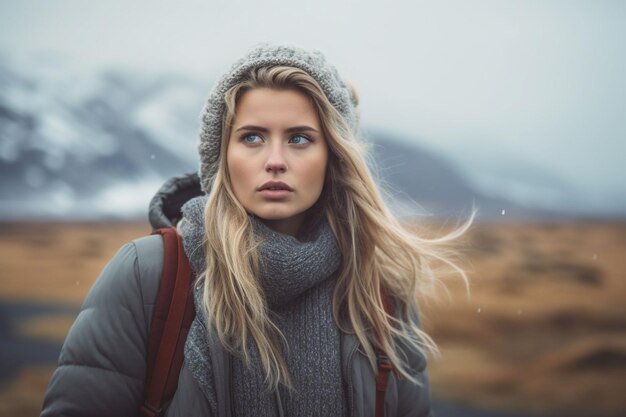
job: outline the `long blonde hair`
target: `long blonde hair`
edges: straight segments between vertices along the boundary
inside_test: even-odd
[[[259,273],[258,239],[254,234],[247,212],[235,197],[226,164],[226,151],[238,100],[249,89],[263,87],[278,89],[296,89],[308,96],[318,114],[329,151],[329,158],[325,184],[320,199],[316,205],[326,217],[337,240],[342,254],[342,261],[333,297],[333,317],[342,332],[354,332],[373,368],[377,369],[376,348],[382,349],[400,374],[415,381],[404,354],[399,347],[403,345],[422,352],[438,353],[435,343],[420,327],[418,321],[418,297],[432,292],[439,279],[432,266],[433,261],[441,261],[453,269],[467,283],[466,273],[452,261],[446,245],[460,236],[470,227],[475,213],[457,229],[437,239],[428,239],[407,231],[387,208],[368,168],[363,143],[357,140],[341,115],[332,105],[315,79],[301,69],[283,66],[275,66],[252,69],[245,80],[230,88],[225,94],[226,112],[223,122],[221,150],[219,166],[204,212],[206,261],[206,269],[198,283],[204,283],[203,302],[211,331],[215,330],[225,348],[240,355],[246,364],[251,363],[247,344],[251,339],[256,343],[268,388],[276,388],[279,383],[293,387],[280,347],[285,338],[269,317],[267,304],[258,279]],[[388,314],[383,307],[381,290],[394,301],[397,314]],[[351,87],[353,103],[358,104],[357,92]],[[349,328],[345,327],[340,319],[343,315],[348,318]]]

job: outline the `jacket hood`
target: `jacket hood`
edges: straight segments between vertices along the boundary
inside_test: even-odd
[[[178,222],[182,217],[182,206],[189,200],[193,198],[204,194],[201,189],[199,177],[197,173],[191,173],[178,177],[174,177],[165,182],[152,199],[149,205],[149,221],[153,230],[169,227],[175,227]]]

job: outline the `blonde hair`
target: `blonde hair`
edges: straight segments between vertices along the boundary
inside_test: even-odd
[[[318,114],[329,151],[329,158],[325,184],[317,205],[326,217],[337,240],[342,254],[342,262],[333,296],[333,316],[341,331],[355,333],[373,369],[377,369],[376,348],[382,349],[400,374],[415,381],[400,345],[408,346],[421,352],[438,353],[436,343],[418,326],[418,297],[433,291],[438,279],[430,261],[441,261],[453,268],[467,284],[466,273],[451,260],[445,245],[460,236],[469,228],[475,213],[456,230],[436,239],[423,238],[406,230],[387,208],[367,166],[363,144],[357,140],[341,115],[332,105],[317,82],[305,71],[294,67],[274,66],[252,69],[245,80],[230,88],[225,94],[226,112],[223,122],[221,150],[219,166],[204,212],[206,248],[206,269],[199,282],[204,282],[203,305],[207,314],[210,332],[214,329],[225,348],[241,355],[246,366],[251,362],[247,344],[251,339],[256,343],[268,388],[275,388],[280,383],[292,388],[292,382],[279,346],[284,337],[268,315],[268,307],[258,279],[259,271],[258,239],[254,234],[247,212],[235,197],[226,164],[226,151],[238,100],[247,91],[254,88],[295,89],[308,96]],[[382,306],[383,291],[394,301],[398,315],[388,314]],[[339,318],[343,315],[347,316],[351,328],[345,328]],[[352,87],[355,106],[358,102],[356,91]]]

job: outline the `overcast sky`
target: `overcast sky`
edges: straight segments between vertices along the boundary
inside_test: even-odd
[[[67,59],[74,67],[87,71],[111,66],[143,70],[173,70],[206,79],[207,83],[258,41],[287,41],[322,50],[346,77],[354,81],[361,93],[363,122],[402,134],[462,161],[497,171],[516,159],[572,182],[606,205],[617,192],[626,201],[624,158],[626,151],[626,1],[398,1],[292,0],[244,1],[237,0],[201,1],[54,1],[0,0],[0,54],[13,59]]]

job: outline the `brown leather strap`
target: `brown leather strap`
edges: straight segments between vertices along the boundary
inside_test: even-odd
[[[376,379],[376,402],[375,417],[384,417],[384,409],[386,389],[387,389],[389,373],[393,370],[393,368],[387,356],[379,352],[378,359],[378,373]]]
[[[381,349],[377,349],[377,356],[378,372],[376,378],[376,396],[375,417],[384,417],[384,412],[385,396],[390,372],[394,369],[388,357]],[[385,311],[389,314],[393,314],[393,306],[390,298],[385,291],[381,288],[381,300]]]
[[[164,402],[172,396],[176,388],[178,377],[182,364],[183,348],[189,327],[195,313],[191,296],[191,290],[192,272],[183,247],[182,241],[174,228],[157,229],[153,234],[161,234],[164,242],[164,258],[163,271],[150,335],[148,361],[148,375],[145,400],[139,412],[142,417],[153,417],[159,413]],[[163,323],[163,316],[166,311],[166,315]]]

